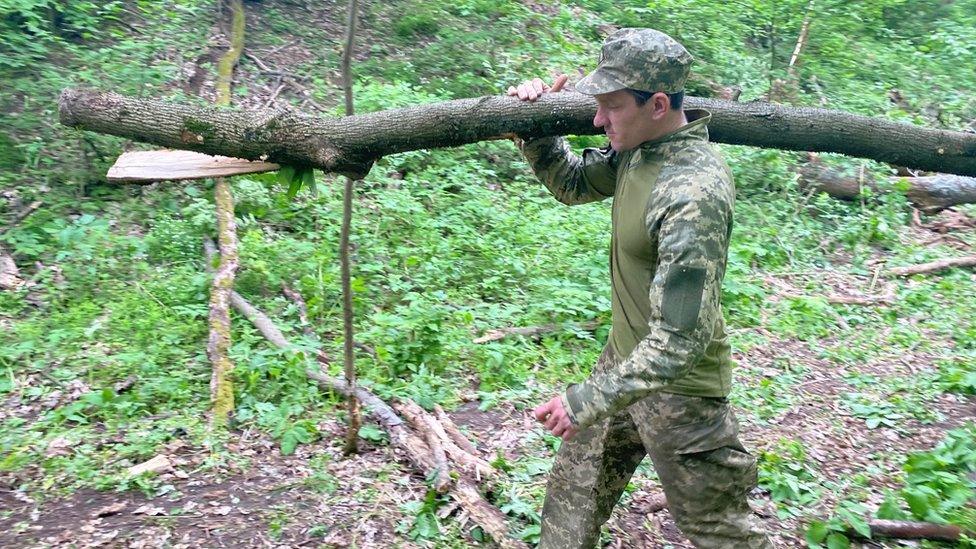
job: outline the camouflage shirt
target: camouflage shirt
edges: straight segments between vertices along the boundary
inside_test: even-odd
[[[569,387],[562,400],[573,422],[583,427],[626,407],[654,391],[709,397],[726,397],[730,389],[730,354],[721,307],[721,286],[726,267],[735,191],[731,173],[717,149],[708,142],[707,124],[711,116],[706,110],[685,111],[689,123],[673,132],[620,154],[609,149],[585,149],[581,158],[571,152],[564,138],[548,138],[526,141],[521,149],[537,176],[560,202],[571,205],[597,201],[613,196],[611,254],[612,326],[610,344],[620,361],[618,367],[606,372],[595,371],[587,381]]]

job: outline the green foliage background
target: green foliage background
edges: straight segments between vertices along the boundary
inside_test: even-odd
[[[153,479],[129,479],[123,472],[176,436],[204,442],[210,370],[205,352],[208,281],[201,256],[201,239],[214,231],[210,182],[124,187],[106,184],[102,176],[125,142],[62,127],[57,122],[57,95],[64,86],[88,86],[185,102],[183,65],[203,55],[217,15],[209,0],[83,2],[0,0],[0,192],[0,219],[11,219],[23,204],[42,199],[44,207],[0,237],[33,287],[0,293],[0,397],[35,412],[5,415],[0,433],[0,472],[12,474],[36,498],[58,497],[81,487],[160,489]],[[584,378],[605,340],[610,316],[607,281],[608,203],[565,209],[543,192],[509,143],[489,142],[456,149],[410,152],[381,159],[357,191],[354,282],[357,332],[376,352],[356,357],[363,381],[379,394],[453,406],[472,395],[487,409],[505,400],[524,407],[568,382]],[[939,366],[915,379],[846,378],[852,389],[842,404],[872,428],[938,420],[924,413],[925,404],[942,393],[976,394],[976,300],[971,272],[957,270],[900,284],[892,307],[866,310],[813,298],[773,300],[764,278],[784,273],[833,271],[871,277],[877,258],[904,265],[957,252],[905,237],[911,209],[898,191],[847,203],[799,193],[792,170],[801,156],[777,151],[724,146],[740,192],[724,302],[740,351],[790,338],[814,343],[840,369],[912,349],[934,355]],[[654,26],[680,38],[697,57],[696,71],[703,79],[742,87],[744,102],[765,95],[774,81],[792,79],[786,69],[808,0],[708,2],[698,0],[534,2],[497,0],[401,1],[365,4],[354,92],[359,112],[495,93],[527,77],[592,69],[605,26]],[[235,179],[242,268],[236,290],[274,317],[299,350],[275,351],[244,319],[234,319],[238,427],[251,426],[278,440],[285,454],[319,436],[314,418],[336,416],[336,401],[306,381],[303,349],[319,348],[341,357],[337,245],[342,196],[330,175],[316,193],[290,198],[273,173]],[[939,127],[972,129],[976,113],[976,0],[816,1],[808,44],[796,69],[794,102]],[[905,463],[904,487],[892,492],[880,515],[952,522],[974,529],[971,425],[928,453],[888,457]],[[772,442],[761,454],[762,483],[784,515],[813,520],[808,543],[842,547],[845,529],[865,513],[856,485],[833,514],[806,516],[825,488],[796,441]],[[296,2],[264,2],[248,29],[247,46],[273,48],[296,38],[314,53],[300,67],[317,101],[341,112],[338,78],[339,34],[294,22]],[[761,424],[781,415],[798,398],[792,390],[806,375],[803,365],[785,363],[775,378],[741,370],[735,399],[747,421]],[[539,477],[549,466],[530,460],[507,465],[514,484],[498,501],[531,541],[538,534]],[[511,339],[475,346],[472,337],[492,328],[565,322],[567,330],[535,340]],[[437,526],[437,498],[417,504],[421,518],[402,533],[459,544],[464,534]],[[279,294],[282,282],[291,285],[307,299],[313,337],[304,335],[294,306]],[[828,157],[829,164],[883,178],[887,167],[852,159]],[[49,456],[44,450],[57,438],[71,443],[71,455]],[[573,328],[591,319],[603,326],[593,332]],[[113,386],[133,378],[133,389],[117,394]],[[588,137],[572,139],[578,147],[600,142]],[[546,449],[554,441],[542,438],[527,442]],[[239,84],[235,98],[248,96],[247,83]],[[71,387],[84,387],[83,394],[69,400]],[[810,296],[827,288],[810,282]]]

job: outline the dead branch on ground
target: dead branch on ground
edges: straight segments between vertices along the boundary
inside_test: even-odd
[[[900,267],[895,267],[888,270],[889,274],[896,276],[909,276],[919,274],[925,274],[937,272],[950,268],[961,267],[976,267],[976,256],[966,256],[962,257],[950,258],[916,265]]]

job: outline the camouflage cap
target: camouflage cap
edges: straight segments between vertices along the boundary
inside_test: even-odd
[[[680,43],[664,33],[649,28],[624,28],[614,32],[606,38],[602,47],[598,67],[575,85],[576,91],[588,95],[597,95],[627,88],[653,92],[675,93],[683,90],[694,58]]]

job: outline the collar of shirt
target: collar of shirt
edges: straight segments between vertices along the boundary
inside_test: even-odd
[[[710,112],[704,109],[692,109],[684,111],[688,122],[688,123],[673,131],[653,140],[645,142],[640,145],[640,149],[653,149],[665,143],[671,142],[679,140],[692,139],[708,141],[708,134],[707,125],[710,121],[712,116]]]

